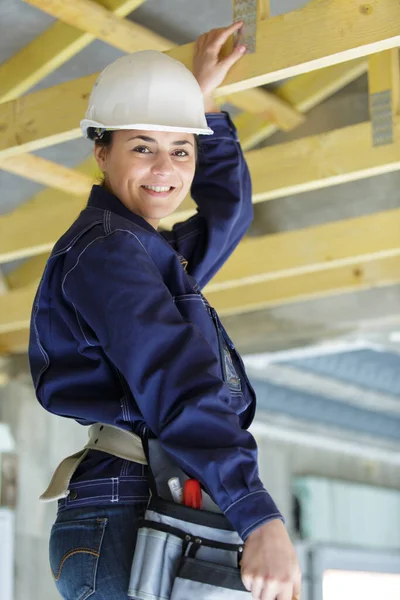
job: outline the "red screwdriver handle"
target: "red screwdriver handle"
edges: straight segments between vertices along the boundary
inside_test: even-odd
[[[198,480],[193,479],[189,479],[184,483],[183,501],[184,505],[193,508],[198,509],[202,509],[202,494],[200,484]]]

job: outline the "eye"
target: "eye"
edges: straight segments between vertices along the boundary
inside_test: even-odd
[[[187,151],[183,150],[176,150],[173,154],[174,156],[181,157],[188,157],[189,155],[189,153]]]
[[[138,146],[134,148],[133,151],[144,154],[151,153],[150,149],[148,147],[144,146]]]

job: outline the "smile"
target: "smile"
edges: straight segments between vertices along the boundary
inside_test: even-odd
[[[146,185],[142,186],[144,189],[159,193],[163,193],[171,191],[173,189],[175,189],[171,186],[147,186]]]

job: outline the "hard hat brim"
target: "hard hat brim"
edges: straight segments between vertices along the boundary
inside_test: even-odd
[[[102,129],[109,131],[126,130],[137,130],[160,131],[183,133],[191,133],[197,135],[211,135],[215,132],[210,128],[181,127],[175,126],[151,124],[136,123],[134,124],[127,124],[115,126],[108,126],[102,123],[87,119],[80,121],[80,125],[83,135],[88,138],[87,132],[89,128]]]

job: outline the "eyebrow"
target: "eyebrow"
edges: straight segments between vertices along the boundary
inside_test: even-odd
[[[135,136],[131,137],[127,140],[128,142],[133,140],[135,139],[139,139],[146,142],[151,143],[158,143],[156,139],[147,136],[139,135],[140,136]],[[187,144],[193,145],[190,141],[186,140],[176,140],[178,141],[174,141],[172,145],[179,146],[181,146]]]

